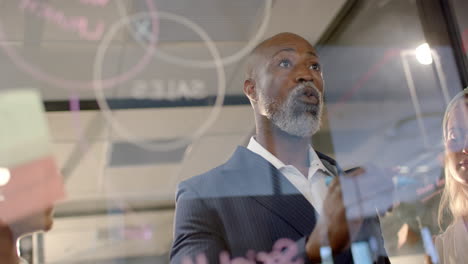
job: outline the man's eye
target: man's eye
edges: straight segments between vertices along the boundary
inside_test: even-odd
[[[315,63],[317,64],[312,64],[310,67],[311,70],[321,71],[321,67],[320,64],[319,64]]]
[[[292,66],[292,64],[290,60],[281,60],[279,64],[280,67],[288,68]]]

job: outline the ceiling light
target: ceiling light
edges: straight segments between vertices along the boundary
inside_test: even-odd
[[[420,64],[427,65],[432,64],[433,61],[430,47],[429,46],[427,43],[424,43],[416,48],[416,57]]]
[[[6,168],[0,168],[0,186],[3,186],[7,184],[10,180],[11,174],[10,176],[10,171]]]

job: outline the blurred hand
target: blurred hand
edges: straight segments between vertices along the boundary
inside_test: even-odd
[[[325,246],[329,246],[332,250],[333,254],[338,254],[349,247],[351,239],[358,231],[362,222],[362,219],[353,219],[348,222],[346,215],[346,209],[343,202],[343,198],[342,189],[338,177],[336,177],[330,184],[327,195],[324,201],[322,213],[314,230],[309,237],[306,247],[307,256],[308,255],[312,262],[320,262],[320,247]],[[361,169],[358,169],[344,177],[355,177],[365,172]]]
[[[1,221],[0,222],[0,259],[2,264],[18,264],[19,262],[19,258],[16,252],[16,244],[9,226],[5,223]]]
[[[431,257],[427,255],[425,255],[425,264],[432,264]]]

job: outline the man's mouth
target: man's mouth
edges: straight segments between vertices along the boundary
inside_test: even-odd
[[[303,88],[303,92],[302,94],[299,98],[301,101],[307,104],[319,105],[319,96],[318,92],[314,87],[306,86]]]
[[[317,97],[313,95],[307,95],[305,94],[299,97],[299,99],[303,102],[307,104],[311,104],[316,105],[320,102],[319,101]]]

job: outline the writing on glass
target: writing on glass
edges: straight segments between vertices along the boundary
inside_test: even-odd
[[[266,264],[275,264],[279,263],[284,264],[303,264],[304,260],[300,257],[297,257],[298,251],[297,245],[294,241],[289,239],[284,238],[279,240],[273,245],[273,249],[270,253],[264,252],[259,252],[257,253],[252,250],[248,251],[245,257],[239,257],[231,259],[228,253],[224,251],[220,254],[218,263],[223,264],[255,264],[259,262]],[[182,260],[182,264],[209,264],[207,258],[205,254],[201,254],[192,259],[187,257]]]
[[[101,39],[106,28],[106,25],[102,19],[98,19],[97,23],[91,23],[86,16],[78,15],[79,16],[65,14],[65,12],[44,1],[30,0],[21,0],[18,7],[27,15],[32,15],[44,19],[46,22],[51,23],[64,30],[78,34],[80,38],[89,41],[96,41]],[[103,7],[107,6],[110,0],[80,0],[80,3],[95,7]]]
[[[181,99],[190,100],[204,99],[208,96],[206,84],[203,80],[196,79],[188,80],[168,80],[155,79],[151,80],[134,80],[131,85],[129,90],[130,94],[122,94],[127,91],[122,89],[118,96],[125,97],[129,96],[134,99],[168,100],[172,101]]]

